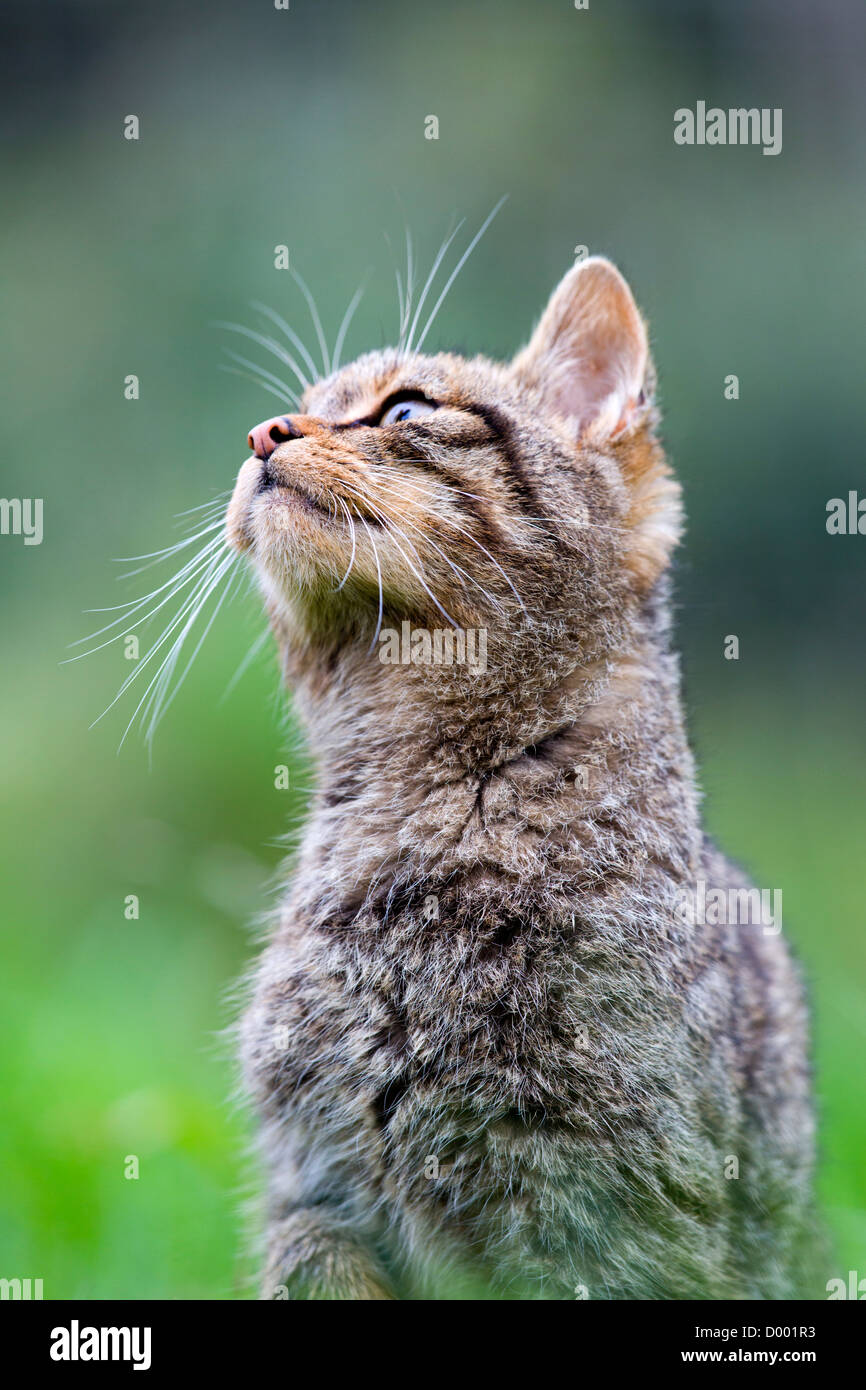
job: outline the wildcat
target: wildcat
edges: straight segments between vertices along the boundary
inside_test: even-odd
[[[318,789],[277,925],[259,963],[241,1029],[245,1085],[257,1109],[269,1192],[264,1298],[689,1299],[823,1297],[813,1271],[811,1196],[813,1125],[802,986],[779,932],[756,922],[703,925],[681,909],[702,883],[729,893],[749,885],[704,836],[670,636],[668,565],[681,528],[680,491],[661,450],[646,329],[626,282],[610,262],[593,256],[567,271],[527,345],[510,364],[402,349],[373,352],[308,388],[300,412],[257,425],[226,517],[229,542],[250,558],[318,771]],[[436,659],[416,632],[485,630],[486,666]],[[384,632],[412,631],[408,659],[379,660]]]

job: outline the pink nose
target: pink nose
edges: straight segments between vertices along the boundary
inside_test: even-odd
[[[266,462],[279,444],[289,439],[303,437],[288,415],[268,419],[254,426],[247,438],[248,446],[256,456]]]

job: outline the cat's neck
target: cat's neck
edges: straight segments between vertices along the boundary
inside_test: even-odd
[[[397,874],[428,878],[440,855],[457,869],[470,866],[485,838],[517,837],[518,826],[546,818],[579,837],[579,824],[613,806],[628,808],[622,835],[652,842],[651,851],[665,858],[674,844],[688,860],[698,853],[700,834],[692,764],[683,727],[676,661],[654,635],[646,634],[641,642],[589,668],[578,666],[544,692],[519,684],[488,699],[483,681],[474,700],[469,693],[451,704],[431,700],[428,675],[423,668],[360,665],[315,690],[303,680],[298,689],[299,706],[308,726],[318,789],[300,856],[300,891],[315,898],[318,911],[363,901],[377,884],[387,886]],[[643,805],[654,808],[639,828]]]
[[[294,646],[287,632],[277,632],[285,678],[306,726],[322,792],[339,794],[342,783],[384,788],[391,799],[445,782],[485,778],[525,754],[532,755],[555,738],[587,746],[609,737],[628,744],[639,763],[646,730],[662,722],[683,741],[678,664],[669,647],[669,597],[663,584],[637,610],[622,616],[620,629],[609,644],[570,657],[540,625],[526,635],[505,631],[499,647],[494,633],[457,651],[416,651],[413,642],[416,631],[404,622],[390,645],[365,641],[335,646],[324,659],[313,647]]]

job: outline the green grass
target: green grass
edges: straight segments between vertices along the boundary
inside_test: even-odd
[[[809,697],[779,688],[756,692],[701,711],[698,741],[712,740],[713,757],[704,762],[708,825],[727,850],[747,865],[761,886],[782,888],[785,931],[804,967],[814,1010],[814,1049],[820,1124],[820,1193],[834,1239],[840,1271],[866,1267],[866,1175],[862,1160],[866,1147],[866,1119],[860,1070],[866,1034],[866,945],[862,888],[863,843],[866,838],[866,798],[864,794],[864,729],[853,699],[812,685]]]

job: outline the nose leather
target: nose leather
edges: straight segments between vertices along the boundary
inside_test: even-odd
[[[254,426],[248,435],[247,443],[254,455],[263,461],[267,461],[278,445],[289,439],[302,437],[302,433],[295,425],[291,416],[272,417]]]

